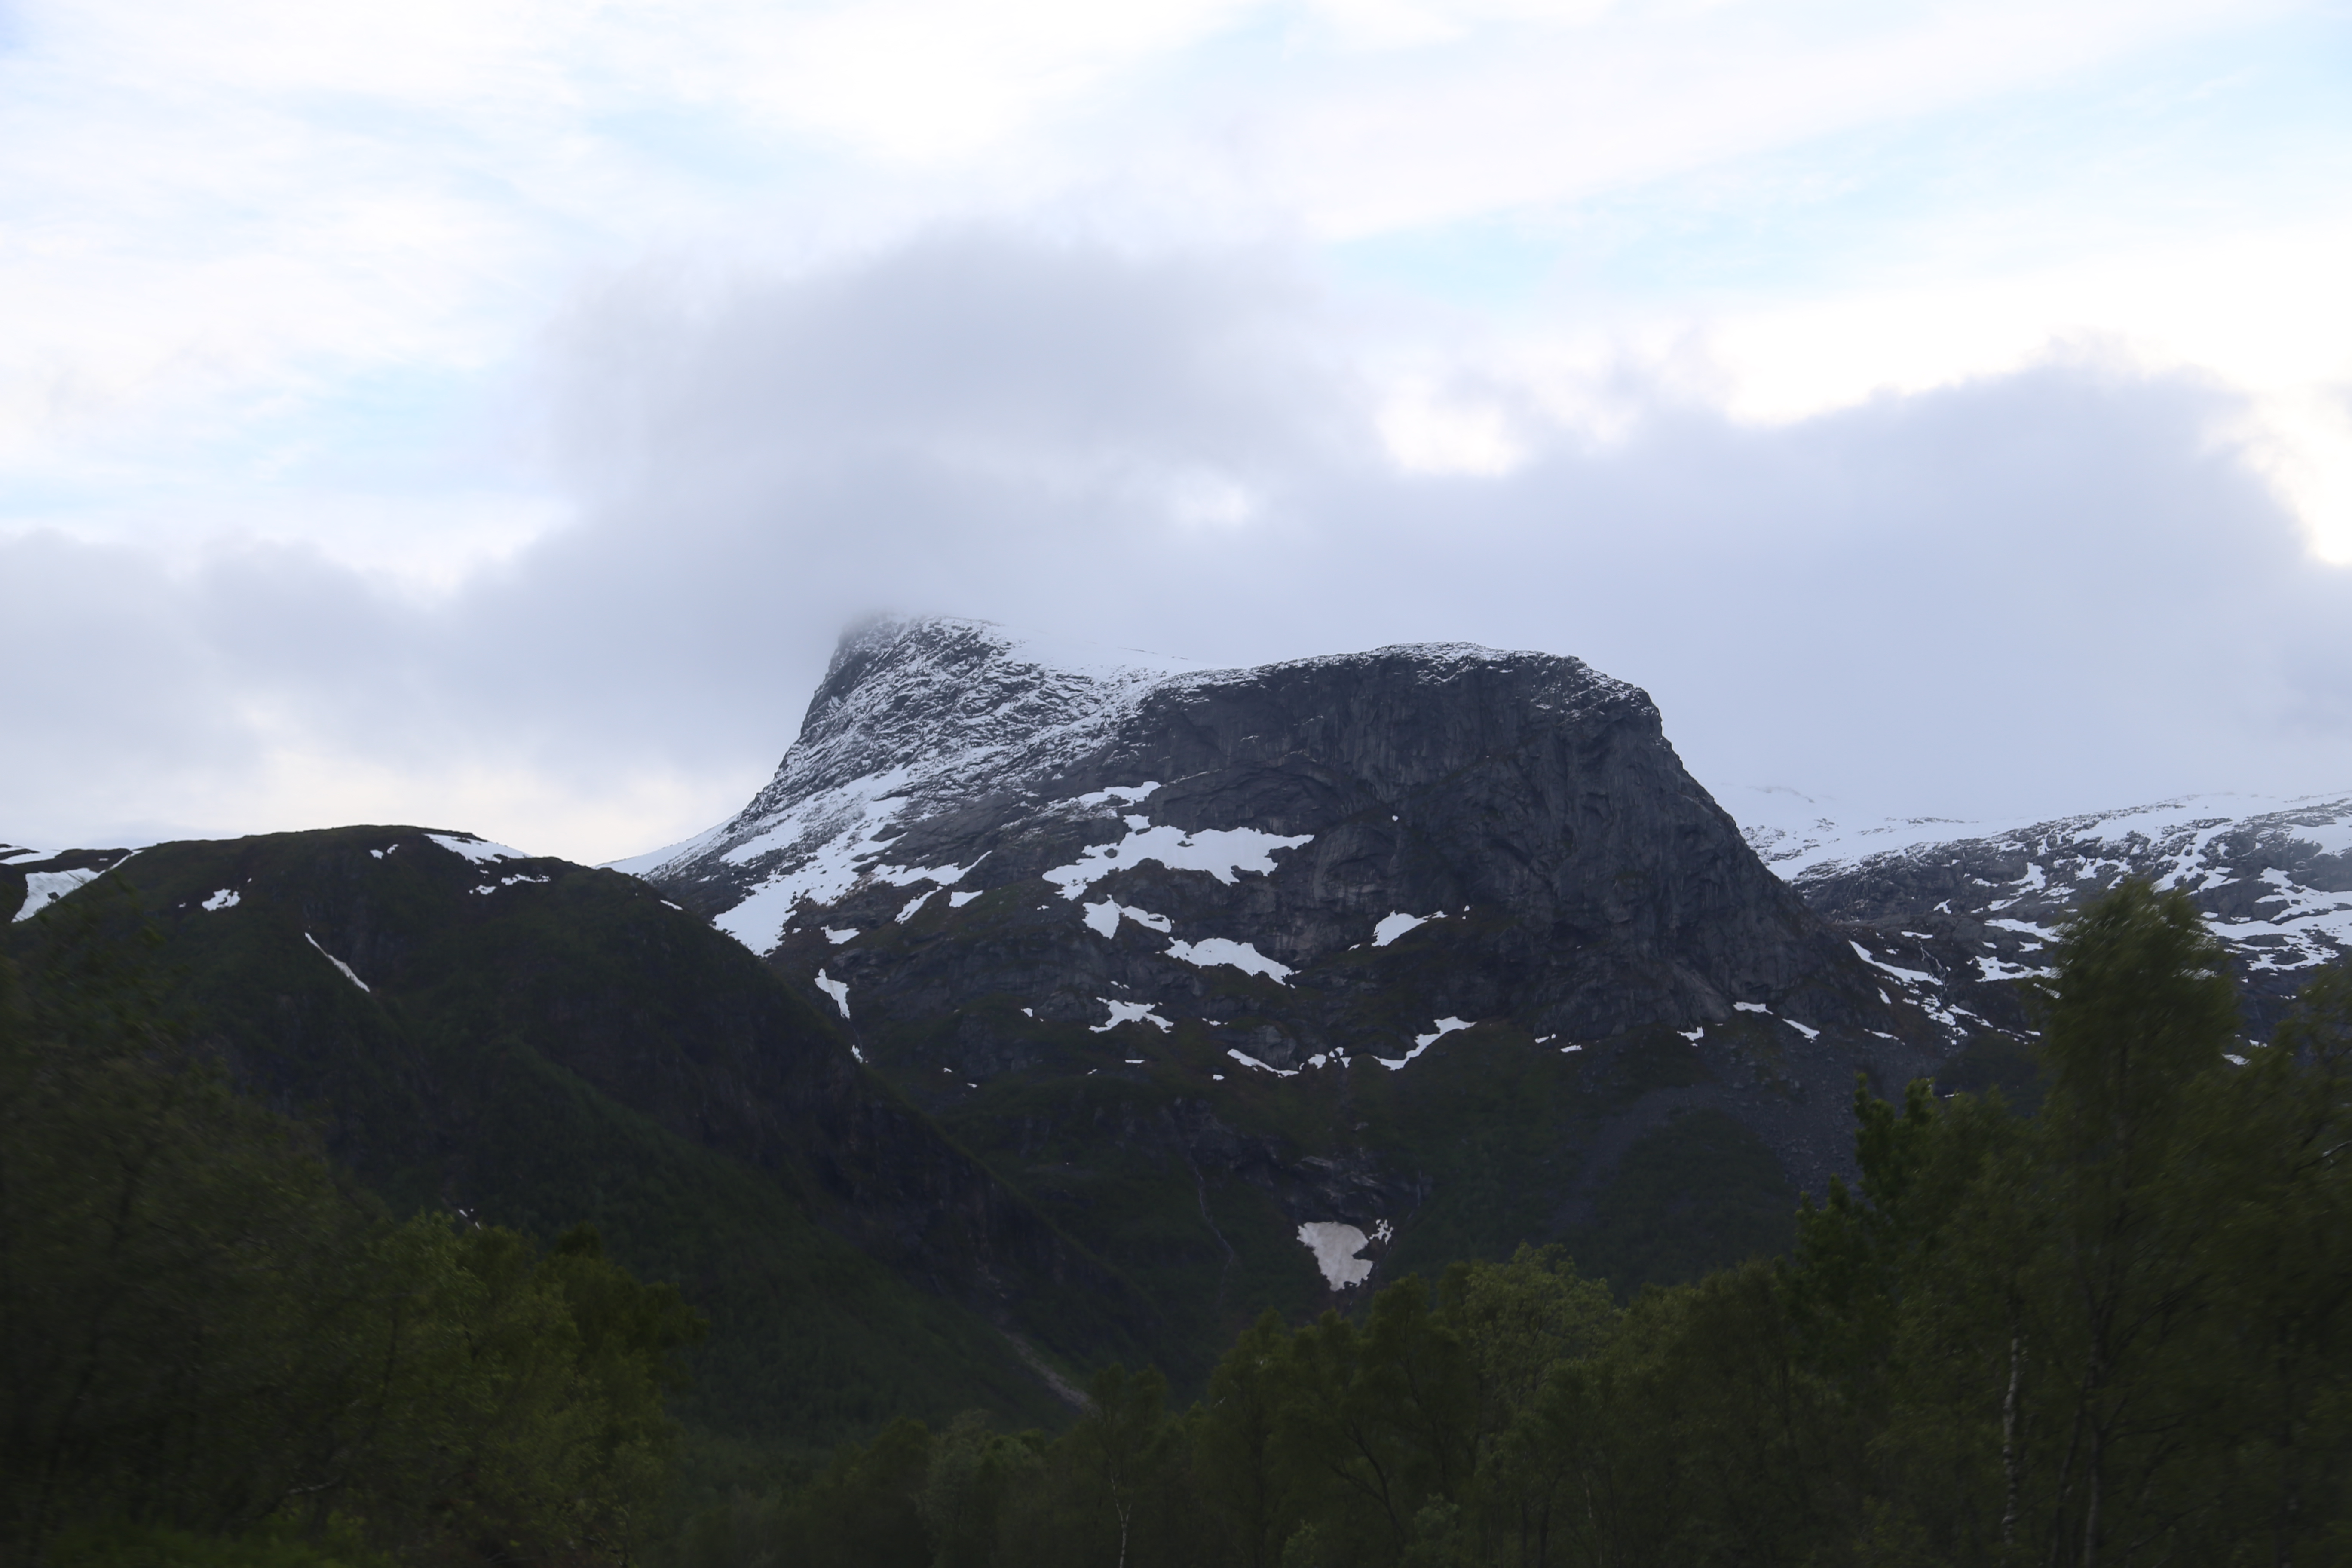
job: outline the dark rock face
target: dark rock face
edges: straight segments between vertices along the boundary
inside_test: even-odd
[[[1256,1242],[1307,1256],[1285,1227],[1341,1221],[1431,1256],[1565,1234],[1605,1191],[1616,1159],[1644,1134],[1693,1110],[1724,1110],[1805,1187],[1846,1163],[1854,1073],[1892,1090],[1954,1049],[1962,1031],[1918,1008],[1767,868],[1675,756],[1647,696],[1571,658],[1454,646],[1403,647],[1242,670],[1195,671],[1151,656],[1052,655],[980,622],[882,622],[846,637],[775,781],[734,821],[628,868],[729,931],[845,1020],[873,1063],[1107,1257],[1119,1254],[1118,1215],[1088,1173],[1125,1161],[1135,1183],[1181,1184],[1207,1273],[1250,1247],[1213,1210],[1220,1188],[1260,1192]],[[1475,1215],[1444,1221],[1437,1211],[1491,1176],[1521,1184],[1532,1217],[1506,1237]],[[1462,1173],[1467,1148],[1508,1125],[1513,1175]],[[1530,1095],[1479,1122],[1463,1102],[1515,1078]],[[1110,1079],[1133,1090],[1116,1120],[1098,1103]]]
[[[1570,658],[1460,647],[1405,647],[1248,670],[1092,680],[1024,660],[1021,647],[971,622],[888,623],[847,639],[777,778],[734,823],[642,872],[672,896],[691,900],[798,979],[847,980],[859,1022],[930,1014],[996,990],[1036,998],[1059,1016],[1100,1023],[1106,988],[1225,1024],[1253,1000],[1282,1016],[1246,1037],[1268,1065],[1289,1069],[1317,1054],[1402,1056],[1416,1023],[1509,1019],[1534,1034],[1587,1041],[1644,1025],[1728,1023],[1739,1003],[1794,1007],[1805,1023],[1853,1023],[1875,984],[1861,964],[1758,859],[1731,821],[1680,766],[1646,696]],[[1246,944],[1238,963],[1199,963],[1205,942]],[[964,940],[877,942],[892,925]],[[1402,982],[1415,989],[1418,1011],[1381,1005]],[[1412,931],[1382,942],[1382,920],[1402,914]]]

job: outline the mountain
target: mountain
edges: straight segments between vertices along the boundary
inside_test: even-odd
[[[943,1417],[975,1405],[1015,1420],[1053,1417],[1055,1363],[1077,1372],[1112,1356],[1142,1359],[1156,1328],[1147,1301],[857,1062],[829,1005],[815,1011],[738,945],[630,877],[520,853],[460,833],[367,826],[150,847],[52,910],[8,928],[7,950],[37,982],[53,957],[89,935],[153,923],[160,1006],[248,1092],[320,1125],[330,1152],[401,1212],[434,1206],[549,1236],[583,1220],[599,1226],[614,1258],[646,1278],[675,1279],[714,1323],[687,1412],[706,1430],[826,1443],[908,1411]]]
[[[739,814],[698,837],[605,870],[528,856],[458,833],[387,826],[55,855],[0,846],[0,903],[21,902],[6,946],[34,967],[83,910],[156,921],[173,1006],[249,1091],[319,1121],[333,1152],[397,1207],[446,1206],[545,1233],[587,1219],[640,1274],[679,1279],[715,1321],[690,1415],[711,1431],[830,1437],[904,1411],[1050,1417],[1055,1377],[1110,1359],[1158,1362],[1185,1388],[1262,1309],[1305,1316],[1408,1272],[1552,1241],[1624,1289],[1786,1246],[1797,1194],[1848,1167],[1853,1081],[2035,1091],[2022,995],[2067,910],[2130,874],[2189,889],[2240,957],[2259,1032],[2313,966],[2352,945],[2352,798],[2209,798],[2028,825],[1840,821],[1793,795],[1740,802],[1745,829],[1684,771],[1646,695],[1572,658],[1441,644],[1222,670],[1156,655],[1049,646],[980,621],[877,620],[845,637],[772,781]]]
[[[1674,1276],[1784,1241],[1796,1194],[1845,1167],[1855,1073],[1888,1092],[1959,1050],[1981,1021],[1910,994],[1877,956],[1776,878],[1676,758],[1647,696],[1571,658],[1452,645],[1410,647],[1236,670],[1205,670],[1157,656],[1055,649],[981,621],[880,619],[845,637],[773,780],[736,816],[692,840],[622,865],[757,952],[815,1006],[830,1008],[867,1062],[1080,1241],[1148,1291],[1173,1331],[1181,1373],[1265,1305],[1303,1311],[1416,1267],[1555,1239],[1624,1283]]]
[[[2238,963],[2252,1032],[2264,1036],[2315,967],[2352,952],[2352,795],[2277,797],[2222,795],[2190,796],[2120,810],[2026,822],[1972,824],[1928,817],[1842,823],[1788,799],[1747,830],[1750,844],[1821,915],[1881,932],[1887,957],[1913,972],[1916,992],[2023,1028],[2011,981],[2042,973],[2055,922],[2082,903],[2130,877],[2185,890]]]

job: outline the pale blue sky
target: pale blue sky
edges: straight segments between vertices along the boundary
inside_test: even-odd
[[[0,837],[41,841],[421,818],[597,858],[676,837],[731,809],[772,763],[838,624],[881,603],[1027,620],[1069,635],[1150,634],[1218,661],[1442,635],[1577,652],[1653,688],[1701,778],[1720,788],[1782,782],[1895,809],[2092,809],[2191,788],[2352,788],[2351,664],[2271,622],[2343,609],[2352,507],[2352,8],[2336,4],[1412,0],[751,4],[30,0],[0,12],[0,588],[34,606],[1,633],[18,753],[0,779]],[[2017,552],[2041,534],[1959,504],[1975,488],[2077,533],[2069,559],[2128,558],[2159,531],[2200,566],[2125,605],[2084,581],[2074,614],[2168,616],[2259,647],[2166,686],[2101,659],[2088,632],[2016,668],[1973,649],[1954,604],[1922,608],[1952,645],[1840,653],[1748,603],[1674,608],[1677,552],[1736,538],[1832,621],[1892,593],[1940,596],[1973,542]],[[2042,763],[1969,763],[1958,740],[2011,727],[2028,679],[2137,724],[2034,731]],[[1883,720],[1836,696],[1843,656],[1941,696],[1953,726],[1890,744]],[[751,559],[776,576],[719,628],[698,588]],[[626,670],[600,666],[600,616],[636,625]],[[1417,528],[1487,552],[1415,570]],[[1161,605],[1106,563],[1160,583],[1202,569],[1185,605]],[[799,358],[787,374],[730,349],[761,341]]]

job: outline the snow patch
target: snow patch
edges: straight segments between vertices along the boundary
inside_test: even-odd
[[[876,864],[885,855],[898,809],[882,803],[903,792],[908,771],[902,766],[815,793],[763,820],[758,831],[720,854],[722,863],[741,865],[772,853],[787,853],[788,862],[713,921],[713,925],[762,956],[775,949],[803,899],[829,906],[868,876],[898,887],[926,880],[950,886],[973,867],[912,868]],[[670,855],[647,866],[648,856],[617,866],[649,876],[682,855]],[[680,853],[691,853],[721,833],[715,829]]]
[[[1375,1240],[1353,1225],[1334,1222],[1309,1222],[1299,1225],[1297,1235],[1300,1242],[1313,1253],[1319,1269],[1330,1289],[1337,1290],[1355,1287],[1369,1278],[1374,1266],[1372,1260],[1358,1256]],[[1384,1221],[1374,1228],[1381,1239],[1385,1239],[1388,1227]]]
[[[1105,1033],[1125,1023],[1144,1022],[1152,1024],[1164,1033],[1173,1028],[1171,1023],[1156,1013],[1152,1004],[1118,1001],[1107,998],[1097,998],[1109,1011],[1109,1017],[1107,1023],[1089,1026],[1090,1032]]]
[[[1172,929],[1172,923],[1168,917],[1135,907],[1120,905],[1114,900],[1107,900],[1085,906],[1084,923],[1107,939],[1114,936],[1121,918],[1131,920],[1155,931],[1165,934]]]
[[[960,909],[979,899],[984,895],[979,891],[957,891],[949,893],[949,901],[951,909]]]
[[[869,874],[876,879],[895,886],[908,886],[919,881],[930,881],[941,887],[952,886],[987,858],[985,851],[969,866],[958,867],[951,864],[929,868],[911,868],[879,865],[873,867]]]
[[[939,889],[935,888],[927,889],[906,903],[895,917],[896,923],[907,923]]]
[[[837,947],[856,939],[861,933],[856,928],[838,929],[826,927],[822,929],[823,933],[832,944]]]
[[[29,872],[25,875],[27,890],[24,903],[14,918],[17,921],[28,919],[79,887],[94,879],[102,873],[96,869],[75,869],[71,870]]]
[[[1265,1062],[1236,1048],[1229,1048],[1226,1053],[1231,1058],[1246,1067],[1272,1073],[1278,1077],[1286,1078],[1298,1076],[1298,1069],[1285,1069],[1276,1068]]]
[[[225,889],[211,895],[204,900],[200,907],[206,911],[214,911],[233,907],[240,901],[240,895],[236,889]]]
[[[472,837],[428,833],[425,837],[433,843],[477,865],[486,865],[503,859],[520,859],[532,858],[514,848]]]
[[[1209,938],[1198,942],[1174,942],[1167,951],[1169,956],[1200,967],[1233,966],[1247,973],[1262,973],[1286,986],[1294,969],[1258,953],[1252,944],[1223,938]]]
[[[1133,786],[1110,786],[1071,798],[1066,804],[1083,806],[1100,806],[1115,799],[1126,804],[1138,804],[1162,787],[1159,782],[1154,781]]]
[[[1374,1058],[1391,1070],[1397,1070],[1423,1053],[1445,1035],[1472,1027],[1472,1022],[1451,1016],[1435,1020],[1433,1032],[1416,1036],[1414,1047],[1398,1058]]]
[[[1381,919],[1375,926],[1372,947],[1385,947],[1409,931],[1433,921],[1445,918],[1442,910],[1426,917],[1394,911]]]
[[[849,986],[845,981],[833,980],[822,967],[814,978],[815,986],[833,999],[844,1019],[850,1018],[850,1010],[847,999]]]
[[[371,993],[371,987],[358,976],[349,964],[330,953],[306,931],[305,940],[341,972],[348,980],[364,993]]]
[[[1910,984],[1923,984],[1933,985],[1940,984],[1937,976],[1926,972],[1905,969],[1879,960],[1859,942],[1850,940],[1850,945],[1864,962]],[[1882,1001],[1885,1000],[1882,992]]]
[[[1131,831],[1117,844],[1089,846],[1078,861],[1045,871],[1044,879],[1060,889],[1065,898],[1076,900],[1106,875],[1139,865],[1156,861],[1168,869],[1205,871],[1225,885],[1234,884],[1240,872],[1269,874],[1276,868],[1272,853],[1309,844],[1312,835],[1279,836],[1251,828],[1207,829],[1190,834],[1164,824]]]
[[[1818,1037],[1822,1031],[1790,1018],[1780,1017],[1772,1014],[1768,1005],[1743,1002],[1732,1004],[1736,1010],[1772,1017],[1802,1034],[1809,1041]]]

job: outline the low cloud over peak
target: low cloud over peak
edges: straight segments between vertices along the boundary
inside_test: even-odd
[[[1918,811],[2087,808],[2205,787],[2333,788],[2352,780],[2352,582],[2308,556],[2300,527],[2224,433],[2239,406],[2210,382],[2075,358],[1767,426],[1629,381],[1611,440],[1519,407],[1512,457],[1483,472],[1416,471],[1383,435],[1383,356],[1292,261],[1267,252],[1164,254],[962,227],[814,272],[676,291],[642,279],[578,308],[556,334],[536,384],[549,402],[549,462],[573,520],[429,603],[302,546],[221,550],[184,571],[49,534],[0,542],[16,614],[1,633],[26,754],[71,760],[15,795],[11,837],[103,837],[108,826],[232,831],[363,816],[433,820],[589,859],[640,851],[724,816],[775,761],[843,624],[881,606],[939,609],[1230,664],[1406,641],[1455,639],[1572,653],[1652,690],[1694,772],[1715,786],[1787,781]]]

